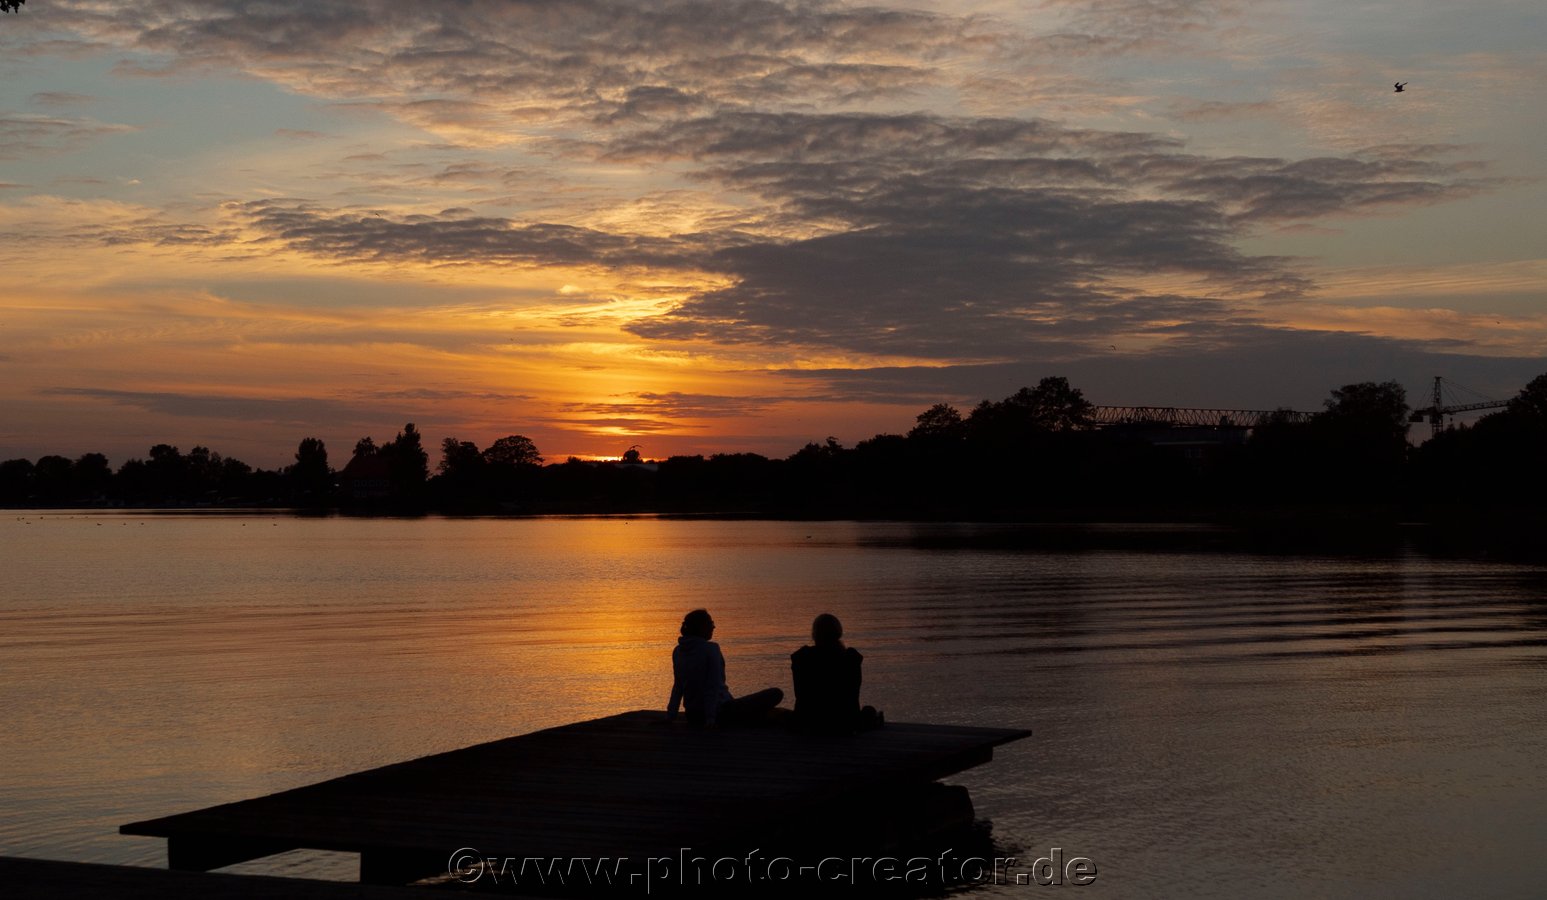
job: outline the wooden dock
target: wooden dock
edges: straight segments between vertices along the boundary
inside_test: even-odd
[[[841,817],[991,760],[993,747],[1029,736],[1030,731],[897,723],[852,736],[802,736],[779,727],[703,730],[665,721],[661,711],[639,711],[558,727],[370,770],[267,796],[124,825],[121,833],[167,838],[170,869],[206,870],[297,848],[358,852],[362,881],[399,884],[446,873],[453,852],[466,847],[483,858],[676,858],[684,848],[703,854],[747,851],[809,831],[815,824],[842,825]]]
[[[95,900],[210,900],[275,900],[423,900],[425,892],[416,888],[358,884],[267,876],[171,871],[166,869],[17,858],[0,856],[0,889],[7,900],[56,900],[61,897],[91,898]]]

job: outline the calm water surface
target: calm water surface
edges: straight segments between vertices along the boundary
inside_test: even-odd
[[[4,709],[0,853],[164,866],[163,842],[116,835],[118,824],[289,788],[372,766],[618,711],[663,706],[669,685],[669,652],[682,612],[697,605],[713,610],[735,693],[788,683],[788,658],[817,612],[838,613],[866,658],[866,698],[893,719],[1032,728],[1035,737],[1000,750],[992,764],[961,775],[1000,843],[1028,861],[1056,846],[1097,863],[1098,881],[1087,887],[1006,886],[976,894],[1108,896],[1536,896],[1547,882],[1547,582],[1539,568],[1431,559],[1411,552],[1376,558],[1277,556],[1193,551],[970,549],[983,528],[941,525],[630,520],[378,520],[9,512],[0,524],[0,708]],[[234,870],[353,879],[353,857],[295,852]]]

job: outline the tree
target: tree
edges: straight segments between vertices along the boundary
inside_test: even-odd
[[[959,440],[966,435],[965,423],[961,413],[951,405],[944,403],[938,403],[916,416],[916,424],[908,433],[908,438],[944,442]]]
[[[797,452],[788,457],[778,469],[783,479],[782,486],[776,489],[779,504],[825,514],[837,510],[845,509],[850,500],[854,484],[846,475],[850,465],[852,451],[846,450],[835,437],[829,436],[823,443],[809,442]]]
[[[483,452],[484,460],[492,465],[501,466],[540,465],[544,461],[533,441],[523,435],[510,435],[497,440]]]
[[[810,442],[790,457],[790,461],[815,461],[836,459],[844,453],[844,447],[834,436],[829,436],[824,443]]]
[[[1355,427],[1369,435],[1380,435],[1390,439],[1405,441],[1408,425],[1408,409],[1404,388],[1396,382],[1364,382],[1344,386],[1331,392],[1331,397],[1324,402],[1325,410],[1317,417],[1320,421]]]
[[[1430,464],[1430,477],[1443,470],[1447,479],[1460,471],[1467,472],[1473,490],[1492,504],[1542,508],[1547,505],[1547,440],[1547,373],[1533,379],[1502,411],[1483,417],[1469,430],[1456,429],[1444,432],[1425,444],[1419,462]],[[1440,462],[1448,454],[1452,459]]]
[[[131,458],[122,463],[114,475],[114,483],[117,497],[123,500],[133,502],[148,502],[153,492],[149,464],[143,459]]]
[[[100,500],[105,496],[111,487],[112,473],[107,457],[100,453],[86,453],[79,457],[74,464],[74,477],[81,499]]]
[[[291,488],[297,500],[314,502],[325,499],[331,492],[333,477],[329,466],[325,443],[320,438],[308,437],[301,440],[295,454],[295,462],[286,473],[291,483]]]
[[[1506,411],[1513,416],[1533,419],[1540,423],[1547,423],[1547,372],[1535,378],[1514,398],[1509,401]]]
[[[221,455],[204,446],[196,446],[184,457],[189,480],[189,492],[193,497],[206,498],[220,491],[224,466],[224,461]]]
[[[145,463],[144,484],[150,501],[154,503],[177,502],[187,494],[187,461],[176,446],[162,443],[150,447],[149,458]]]
[[[1000,402],[984,401],[975,407],[965,423],[968,440],[980,451],[1003,460],[1013,457],[1021,457],[1046,444],[1047,435],[1076,430],[1088,425],[1094,408],[1064,377],[1055,376],[1042,378],[1034,389],[1025,387]]]
[[[34,481],[34,465],[29,459],[17,458],[0,462],[0,502],[21,504],[31,495]]]
[[[1396,500],[1407,457],[1408,408],[1404,388],[1395,382],[1361,382],[1333,390],[1322,411],[1311,420],[1304,456],[1297,464],[1311,480],[1306,486],[1341,501]]]
[[[1360,457],[1370,462],[1386,465],[1399,465],[1405,455],[1409,418],[1404,387],[1394,382],[1364,382],[1336,388],[1324,403],[1325,409],[1314,417],[1312,424],[1319,440],[1335,451]]]
[[[1288,458],[1305,454],[1311,440],[1309,423],[1300,419],[1294,410],[1280,407],[1267,414],[1251,430],[1247,445],[1258,460],[1281,466]]]
[[[0,12],[19,12],[19,9],[27,0],[0,0]]]
[[[34,468],[34,486],[38,499],[44,503],[55,504],[73,499],[74,494],[73,473],[73,462],[67,458],[57,455],[46,455],[38,459]]]
[[[428,456],[422,445],[422,437],[413,423],[407,423],[394,439],[378,451],[387,457],[389,465],[389,479],[394,493],[401,497],[413,497],[420,493],[429,475]]]
[[[232,499],[246,497],[251,489],[251,481],[254,471],[252,467],[239,459],[228,457],[223,458],[218,454],[213,454],[217,464],[214,471],[216,490],[222,499]]]
[[[1042,431],[1067,431],[1087,425],[1094,411],[1093,405],[1085,400],[1081,391],[1071,386],[1065,376],[1043,377],[1034,389],[1023,388],[1006,400],[1006,404],[1022,411],[1033,428]]]
[[[640,463],[642,458],[639,450],[638,445],[631,445],[621,457],[621,461],[625,463],[634,464]]]
[[[440,474],[454,480],[464,481],[476,478],[484,465],[484,457],[473,442],[459,441],[453,437],[448,437],[443,440],[442,449],[442,459],[437,468]]]
[[[357,441],[352,452],[352,459],[359,459],[368,458],[374,456],[378,453],[378,448],[371,436],[365,436]]]

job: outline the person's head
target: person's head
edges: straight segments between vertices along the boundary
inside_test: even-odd
[[[700,637],[706,639],[711,637],[715,627],[715,623],[706,609],[695,609],[686,614],[682,622],[680,632],[682,636]]]
[[[835,615],[825,613],[816,617],[812,624],[811,633],[813,642],[818,645],[833,644],[840,642],[843,634],[843,629],[840,621]]]

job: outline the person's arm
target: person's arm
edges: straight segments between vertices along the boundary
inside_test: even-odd
[[[725,683],[725,664],[723,655],[717,643],[708,641],[707,646],[708,652],[706,662],[708,687],[705,705],[705,724],[710,727],[715,724],[718,710],[724,695],[728,693]]]
[[[808,668],[805,664],[801,651],[797,651],[791,655],[792,680],[797,707],[802,696],[810,696],[810,689]]]
[[[678,652],[674,649],[672,656],[673,681],[666,716],[668,721],[674,720],[677,715],[684,696],[684,688],[678,658]]]
[[[683,696],[683,691],[680,682],[675,677],[675,672],[666,715],[668,721],[674,720],[678,713]]]

